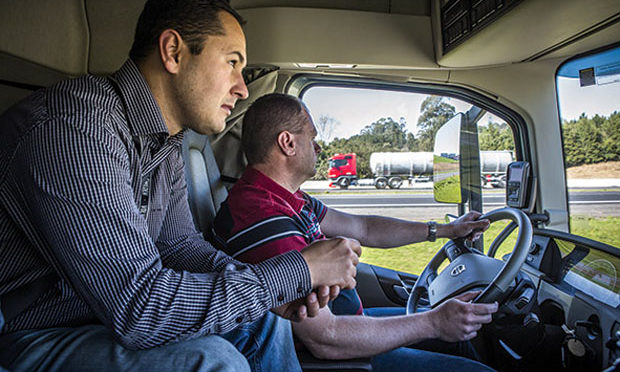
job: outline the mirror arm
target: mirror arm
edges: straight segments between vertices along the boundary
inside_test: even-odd
[[[466,116],[467,120],[471,123],[476,124],[487,112],[487,111],[481,108],[476,106],[472,106],[468,112],[467,110]]]
[[[459,217],[465,214],[466,212],[465,203],[461,203],[459,204],[458,205],[458,215]]]
[[[530,215],[534,212],[535,204],[537,196],[537,179],[538,178],[533,175],[532,174],[531,179],[529,194],[530,198],[529,198],[527,206],[527,210],[524,212],[529,215]],[[533,174],[533,169],[532,172]]]

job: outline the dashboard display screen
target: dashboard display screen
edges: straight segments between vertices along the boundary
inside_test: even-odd
[[[519,167],[514,167],[510,168],[510,175],[509,182],[517,182],[521,180],[522,172],[523,172],[523,168]]]

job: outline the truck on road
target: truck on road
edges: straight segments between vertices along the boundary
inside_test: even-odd
[[[356,186],[373,185],[378,189],[384,189],[388,187],[392,189],[399,189],[406,179],[410,184],[417,182],[432,181],[433,165],[433,152],[376,152],[371,154],[369,164],[373,175],[373,179],[359,179],[357,169],[357,157],[355,153],[334,154],[329,160],[328,178],[330,179],[330,187],[339,187],[346,190],[351,185]],[[481,182],[482,186],[505,187],[506,173],[506,166],[513,161],[512,151],[481,151]]]

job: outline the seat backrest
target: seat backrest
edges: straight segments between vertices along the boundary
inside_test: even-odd
[[[188,200],[196,228],[204,234],[209,230],[210,225],[214,218],[221,204],[226,198],[228,194],[224,184],[221,179],[220,171],[216,162],[210,143],[209,136],[198,134],[193,131],[189,130],[184,134],[183,149],[183,156],[185,163],[185,175],[188,193]]]
[[[241,151],[241,123],[244,113],[255,99],[265,94],[275,91],[278,72],[269,67],[262,69],[257,67],[253,70],[249,69],[246,71],[255,71],[257,75],[250,78],[251,82],[247,83],[249,93],[251,98],[237,102],[232,114],[227,120],[226,129],[211,138],[188,129],[184,135],[183,150],[183,156],[185,163],[185,175],[188,193],[188,200],[196,228],[207,238],[213,220],[222,203],[228,196],[227,186],[231,186],[234,181],[240,177],[247,163]],[[221,170],[225,173],[227,185],[222,179]],[[213,148],[218,152],[219,156],[216,161]]]

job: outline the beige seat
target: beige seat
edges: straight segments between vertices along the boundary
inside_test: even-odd
[[[220,172],[213,153],[208,136],[199,134],[190,130],[185,133],[183,144],[183,157],[185,161],[185,176],[187,185],[188,199],[192,215],[197,229],[206,234],[221,204],[226,198],[228,194],[227,190],[222,182]]]

